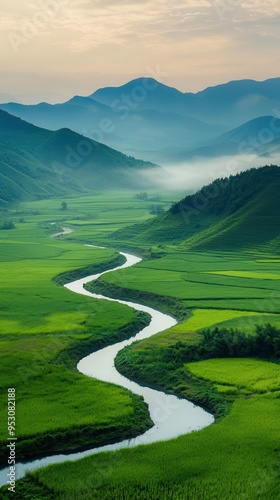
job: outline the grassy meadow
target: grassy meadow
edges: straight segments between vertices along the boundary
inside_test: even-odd
[[[147,198],[143,199],[136,197],[142,194],[135,191],[116,191],[106,192],[98,191],[93,195],[87,196],[67,197],[63,199],[45,200],[26,202],[22,203],[9,214],[8,218],[16,222],[23,218],[27,220],[31,219],[35,222],[45,225],[46,221],[67,224],[75,230],[74,234],[67,237],[68,240],[87,242],[93,244],[104,241],[107,242],[110,234],[128,225],[140,223],[148,220],[154,216],[150,213],[154,205],[160,206],[163,210],[169,208],[171,204],[180,194],[169,193],[167,192],[160,195],[156,191],[152,191],[147,194]],[[61,211],[61,204],[64,200],[67,204],[67,211]]]
[[[150,321],[148,317],[122,305],[76,295],[54,282],[56,275],[68,273],[70,278],[76,269],[85,270],[81,275],[97,271],[102,266],[110,266],[118,253],[114,250],[91,248],[66,238],[50,238],[51,234],[57,232],[64,223],[59,200],[50,200],[21,206],[13,210],[12,214],[16,229],[0,231],[1,309],[0,323],[1,361],[1,410],[0,441],[4,445],[7,436],[6,413],[7,387],[15,387],[17,394],[17,416],[18,460],[46,452],[75,448],[125,435],[133,435],[151,424],[147,412],[140,399],[131,396],[128,391],[84,377],[75,371],[75,363],[81,357],[103,345],[125,338],[136,332]],[[72,208],[76,215],[83,212],[86,205],[91,204],[88,199]],[[3,465],[6,461],[6,451],[2,445],[1,460]],[[140,211],[148,216],[148,210]]]
[[[276,444],[279,439],[279,399],[280,393],[275,393],[237,398],[229,415],[219,422],[204,430],[167,442],[120,451],[109,454],[98,454],[75,463],[68,463],[39,470],[32,475],[33,483],[42,486],[51,498],[81,498],[101,500],[110,499],[116,500],[123,499],[127,500],[146,499],[157,500],[162,499],[195,500],[218,499],[233,500],[242,499],[251,500],[260,499],[274,500],[279,498],[279,451]]]
[[[126,290],[128,294],[135,289],[145,294],[156,295],[178,300],[183,304],[186,309],[232,310],[262,314],[279,315],[280,311],[280,279],[276,279],[279,269],[279,263],[272,257],[264,261],[260,260],[258,255],[248,253],[228,254],[215,254],[203,252],[182,252],[174,253],[174,249],[166,250],[166,254],[159,259],[146,260],[131,268],[118,271],[101,277],[99,281],[103,288],[109,290],[113,288]],[[232,269],[233,275],[228,276],[228,269]],[[98,289],[97,283],[92,289]],[[278,315],[273,319],[277,322]],[[272,274],[274,279],[269,279]],[[242,274],[246,269],[246,275]],[[248,273],[252,273],[250,278]]]
[[[159,202],[156,193],[148,193],[148,199],[138,199],[135,192],[113,193],[67,199],[67,211],[60,211],[61,200],[26,202],[1,215],[4,220],[13,220],[17,229],[0,231],[1,309],[0,323],[1,361],[1,409],[0,439],[4,446],[6,437],[5,410],[7,387],[15,387],[17,392],[17,427],[19,457],[33,457],[40,451],[76,448],[121,435],[136,433],[151,424],[144,405],[126,390],[82,376],[75,369],[75,362],[83,355],[105,344],[126,336],[147,319],[126,306],[79,296],[57,285],[54,280],[57,275],[78,269],[102,266],[116,258],[116,252],[111,246],[130,249],[150,257],[133,267],[104,275],[92,289],[150,304],[176,315],[180,311],[180,321],[176,326],[149,339],[134,344],[117,358],[117,368],[126,375],[190,399],[213,411],[217,418],[216,423],[206,429],[170,441],[88,457],[77,462],[52,466],[36,471],[18,483],[15,498],[24,499],[32,498],[104,500],[276,500],[280,498],[279,468],[280,460],[279,404],[280,392],[279,363],[254,358],[214,359],[185,363],[180,357],[179,346],[197,346],[203,330],[209,328],[237,328],[249,335],[254,333],[255,325],[271,324],[280,327],[280,290],[279,255],[249,252],[195,252],[171,245],[149,244],[136,238],[118,240],[110,239],[114,231],[152,218],[151,204],[161,204],[164,209],[179,195],[165,194]],[[73,228],[74,232],[62,238],[51,239],[50,235],[65,226]],[[88,248],[81,244],[105,245],[107,249]],[[2,488],[1,495],[8,498]]]
[[[192,374],[199,378],[210,381],[225,387],[234,387],[239,393],[243,391],[247,394],[252,394],[274,392],[279,392],[280,384],[280,366],[274,363],[267,362],[249,358],[247,359],[234,358],[232,359],[214,359],[202,361],[195,363],[189,363],[186,367]]]

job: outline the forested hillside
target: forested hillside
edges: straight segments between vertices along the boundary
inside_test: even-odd
[[[181,244],[184,248],[197,249],[215,249],[250,248],[270,244],[278,249],[278,237],[280,230],[280,212],[279,203],[280,181],[280,167],[272,165],[256,169],[252,169],[227,178],[221,178],[206,186],[194,194],[186,197],[173,205],[169,211],[150,221],[115,233],[113,236],[117,241],[129,236],[136,241],[143,240],[153,243],[164,243]]]
[[[0,205],[11,203],[26,199],[38,199],[46,197],[85,192],[95,189],[143,187],[147,182],[141,175],[142,171],[154,167],[153,164],[132,158],[95,141],[86,138],[68,129],[62,129],[55,132],[37,127],[5,112],[0,109]]]

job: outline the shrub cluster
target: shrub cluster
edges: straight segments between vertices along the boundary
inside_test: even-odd
[[[239,330],[228,329],[224,328],[219,329],[218,327],[211,331],[210,329],[203,331],[201,340],[196,346],[186,346],[185,355],[188,361],[212,358],[235,357],[259,357],[267,359],[280,357],[280,330],[268,323],[264,326],[256,325],[256,331],[254,335],[247,335]]]
[[[15,224],[11,221],[6,221],[1,224],[0,225],[0,230],[6,230],[15,229]]]

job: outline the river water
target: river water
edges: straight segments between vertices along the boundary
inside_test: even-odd
[[[16,478],[18,479],[24,476],[27,472],[49,465],[64,462],[68,460],[73,461],[103,451],[109,451],[167,440],[207,427],[214,422],[214,417],[203,409],[186,400],[143,386],[131,381],[119,373],[114,366],[114,359],[119,351],[136,340],[142,340],[173,326],[177,323],[175,319],[152,308],[132,302],[108,298],[85,290],[83,285],[97,279],[102,275],[116,270],[126,268],[139,263],[141,259],[129,254],[121,253],[126,259],[125,264],[108,271],[77,280],[64,286],[73,292],[97,299],[103,299],[127,305],[139,311],[144,311],[151,315],[151,323],[132,338],[107,347],[91,354],[80,361],[77,366],[78,370],[85,375],[104,381],[113,383],[128,389],[134,393],[142,396],[147,404],[154,426],[136,438],[129,439],[80,452],[54,455],[24,463],[17,463],[16,468]],[[6,485],[8,468],[0,470],[0,486]]]

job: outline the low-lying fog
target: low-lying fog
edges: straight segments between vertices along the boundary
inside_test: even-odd
[[[194,191],[210,183],[216,179],[228,177],[249,169],[273,164],[280,165],[280,155],[265,157],[261,157],[253,155],[239,155],[232,157],[225,157],[206,159],[198,159],[180,164],[165,166],[159,169],[147,170],[143,174],[151,186],[156,186],[171,190],[179,190]]]

